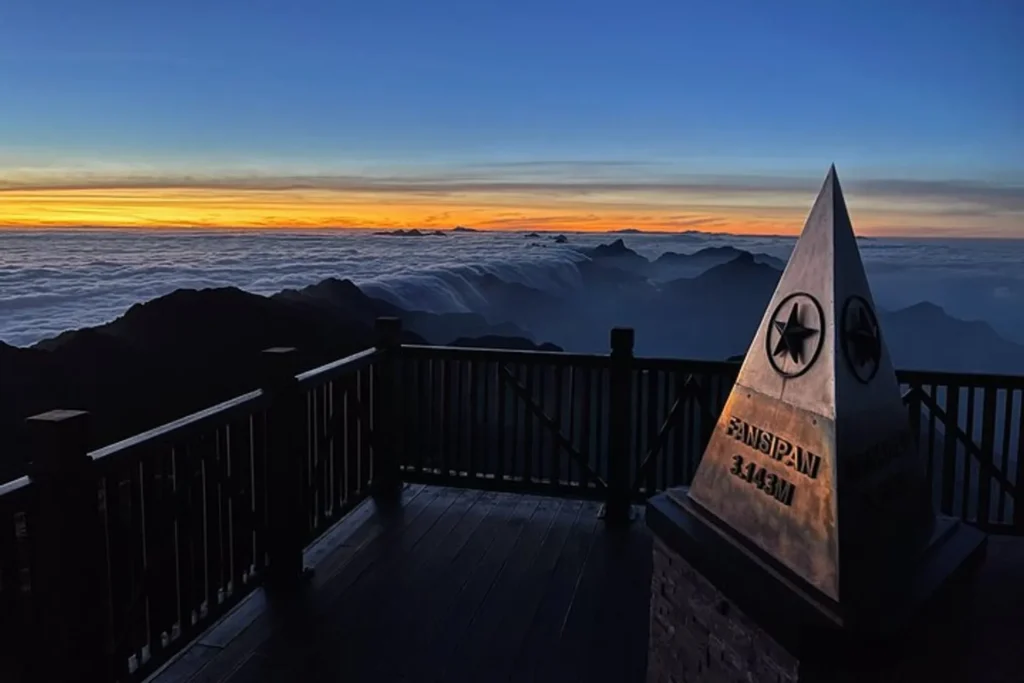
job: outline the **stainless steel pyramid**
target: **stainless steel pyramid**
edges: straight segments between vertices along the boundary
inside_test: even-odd
[[[935,518],[900,390],[879,322],[836,171],[831,167],[740,370],[738,380],[717,423],[688,493],[688,498],[723,531],[762,555],[833,601],[847,601],[909,564],[929,539]]]

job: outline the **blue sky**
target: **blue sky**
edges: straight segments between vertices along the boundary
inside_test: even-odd
[[[620,162],[640,162],[691,175],[820,177],[834,160],[845,178],[1024,182],[1024,4],[1018,0],[915,0],[648,2],[486,2],[390,0],[367,2],[223,0],[164,2],[113,0],[6,0],[0,8],[0,174],[15,176],[236,173],[293,175],[335,173],[401,173],[405,169],[463,169],[553,161],[606,166],[602,172],[641,180],[651,173]]]

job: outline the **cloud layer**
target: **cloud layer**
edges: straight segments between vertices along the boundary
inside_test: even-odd
[[[102,323],[123,313],[132,304],[185,287],[237,286],[266,295],[287,287],[302,287],[328,277],[349,277],[374,294],[390,294],[411,308],[439,311],[467,310],[466,302],[482,295],[468,290],[465,271],[490,272],[507,281],[521,282],[548,291],[579,286],[576,248],[610,241],[609,235],[573,234],[566,246],[509,232],[493,234],[466,233],[416,239],[369,235],[362,231],[257,232],[253,231],[98,231],[15,231],[3,235],[0,253],[0,340],[22,345],[70,328]],[[986,320],[1007,337],[1024,343],[1024,274],[1019,267],[1024,254],[1024,242],[864,240],[861,249],[879,306],[894,309],[926,300],[940,304],[955,317]],[[625,235],[626,244],[652,259],[667,251],[690,253],[704,247],[730,245],[786,259],[794,240],[768,237],[736,237],[688,233],[676,235]]]

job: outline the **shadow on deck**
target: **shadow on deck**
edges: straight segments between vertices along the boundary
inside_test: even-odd
[[[640,518],[627,528],[606,528],[598,518],[599,503],[489,492],[408,485],[400,509],[380,509],[366,502],[307,551],[307,562],[317,570],[312,582],[299,596],[269,602],[260,590],[155,677],[156,683],[268,683],[272,681],[489,681],[644,681],[646,673],[652,540]]]

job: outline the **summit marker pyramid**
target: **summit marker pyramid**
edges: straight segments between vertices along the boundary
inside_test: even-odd
[[[677,492],[726,535],[817,594],[838,604],[858,601],[911,566],[933,536],[936,518],[925,483],[923,469],[873,300],[834,165],[827,175],[743,363],[736,382],[711,437],[688,493]]]

